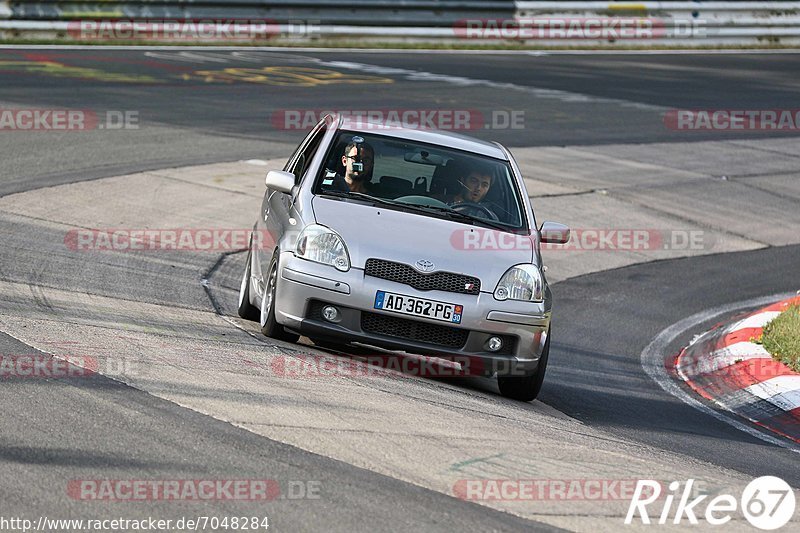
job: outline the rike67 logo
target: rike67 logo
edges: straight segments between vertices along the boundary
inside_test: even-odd
[[[749,524],[761,530],[775,530],[786,525],[793,518],[796,502],[795,495],[790,485],[780,478],[772,476],[762,476],[750,482],[743,491],[739,499],[730,494],[719,494],[706,501],[709,495],[703,494],[692,498],[694,479],[688,479],[681,491],[681,482],[673,481],[668,486],[669,492],[662,494],[662,486],[660,482],[652,480],[638,480],[625,520],[626,525],[632,524],[637,515],[642,524],[650,525],[652,520],[661,525],[669,523],[681,524],[684,517],[692,525],[699,524],[698,517],[702,517],[710,525],[718,526],[727,524],[739,508]],[[659,508],[663,500],[663,507]]]

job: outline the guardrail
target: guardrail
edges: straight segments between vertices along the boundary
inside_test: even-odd
[[[84,0],[44,0],[22,1],[11,0],[13,18],[23,20],[60,20],[81,18],[176,19],[264,19],[285,23],[294,20],[315,20],[327,25],[366,25],[370,26],[443,27],[452,26],[455,21],[469,17],[513,17],[516,9],[516,3],[512,0],[469,0],[462,2],[455,0],[348,0],[339,2],[327,0],[115,0],[100,2],[88,2]]]
[[[517,19],[533,18],[543,16],[568,18],[575,17],[625,18],[646,17],[653,22],[657,35],[650,41],[663,44],[676,43],[700,45],[735,44],[800,44],[800,1],[735,1],[719,2],[715,1],[619,2],[614,3],[595,1],[585,2],[573,1],[557,2],[517,1]]]
[[[82,0],[40,0],[25,2],[11,0],[10,11],[0,2],[0,19],[7,15],[8,20],[0,20],[0,37],[61,38],[74,41],[167,40],[175,22],[204,24],[208,32],[184,38],[183,43],[225,41],[232,24],[242,38],[233,40],[282,44],[286,42],[310,44],[322,41],[449,43],[480,47],[484,45],[515,44],[570,47],[577,46],[616,45],[640,47],[681,45],[686,46],[800,44],[800,1],[732,1],[614,2],[477,0],[462,2],[446,0],[351,0],[346,4],[325,0],[131,0],[88,3]],[[114,28],[101,34],[95,30],[111,23],[124,26],[125,32],[114,32]],[[137,30],[130,32],[132,21],[142,21]]]
[[[11,17],[11,10],[8,4],[5,0],[0,0],[0,19],[6,19]]]

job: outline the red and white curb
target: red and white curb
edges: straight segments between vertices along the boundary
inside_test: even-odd
[[[730,411],[760,426],[800,443],[800,375],[781,362],[775,361],[763,347],[751,340],[760,337],[764,326],[792,304],[800,304],[800,295],[768,306],[730,323],[720,325],[698,337],[678,354],[674,362],[676,374],[696,393]]]

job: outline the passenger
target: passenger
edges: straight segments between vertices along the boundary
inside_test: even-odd
[[[351,192],[369,193],[369,186],[372,176],[374,161],[374,151],[372,147],[365,142],[357,143],[351,142],[347,146],[342,157],[342,164],[345,169],[344,181]],[[362,167],[361,171],[354,167],[354,163],[361,163]]]

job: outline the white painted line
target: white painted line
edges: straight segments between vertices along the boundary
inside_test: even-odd
[[[744,389],[746,392],[765,400],[787,411],[800,407],[800,375],[785,375],[783,376],[778,376],[750,386]]]
[[[382,66],[350,61],[325,61],[317,58],[317,63],[325,66],[352,70],[362,73],[390,75],[401,77],[409,81],[446,83],[460,87],[469,87],[476,86],[496,89],[500,95],[505,91],[513,91],[526,93],[538,98],[552,99],[570,103],[591,103],[614,104],[639,109],[661,111],[667,110],[667,107],[615,98],[600,97],[582,93],[503,82],[498,82],[487,79],[474,78],[441,74],[417,70]]]
[[[665,350],[676,338],[687,330],[721,315],[730,314],[742,309],[768,305],[777,301],[791,297],[795,293],[784,293],[721,306],[697,313],[678,322],[661,331],[641,353],[641,364],[646,373],[664,390],[688,405],[753,437],[800,454],[800,446],[755,429],[735,418],[730,414],[724,413],[711,408],[686,392],[668,374],[664,366]],[[723,402],[714,401],[725,410],[730,410]],[[757,421],[749,419],[752,423]]]
[[[690,363],[691,358],[682,357],[677,369],[681,378],[685,381],[695,376],[713,372],[732,365],[741,361],[756,359],[771,359],[771,355],[761,346],[754,343],[746,342],[738,342],[706,355],[701,355],[697,360]]]
[[[252,159],[244,161],[247,165],[248,164],[256,166],[268,166],[269,163],[266,161],[258,159]]]
[[[729,333],[748,328],[762,328],[768,324],[772,320],[782,313],[779,311],[770,311],[755,314],[745,318],[731,325],[727,330]]]
[[[771,358],[771,354],[761,345],[747,341],[742,341],[727,346],[712,353],[712,357],[730,357],[742,359],[765,358]]]
[[[535,56],[558,55],[685,55],[725,55],[796,54],[800,53],[800,48],[770,49],[686,49],[664,50],[520,50],[473,49],[465,50],[448,49],[360,48],[330,48],[308,47],[266,46],[198,46],[178,45],[174,46],[154,45],[98,45],[48,44],[35,45],[23,44],[1,44],[0,49],[78,50],[152,50],[156,51],[183,50],[223,51],[238,50],[282,52],[341,53],[390,54],[411,54],[470,55],[522,55]]]
[[[800,407],[800,390],[795,390],[779,394],[768,399],[767,401],[786,411],[790,411]]]

